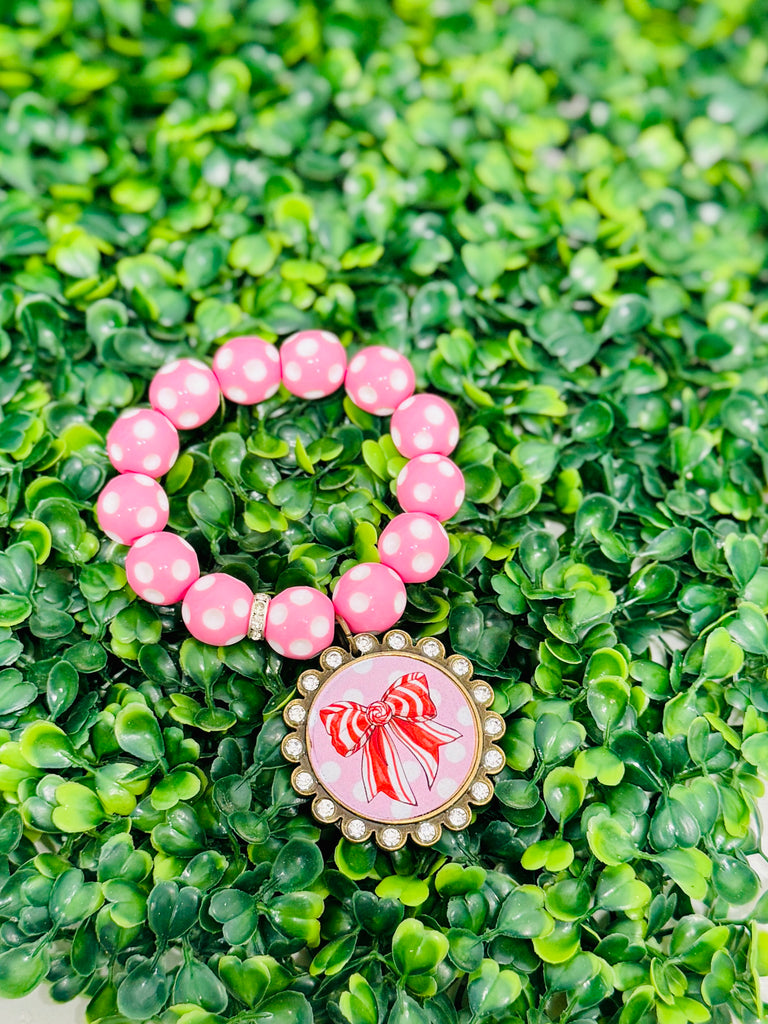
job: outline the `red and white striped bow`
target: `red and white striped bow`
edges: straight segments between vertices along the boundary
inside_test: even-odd
[[[401,802],[413,805],[417,802],[406,776],[394,740],[398,740],[412,753],[424,770],[430,788],[434,782],[439,766],[439,748],[461,737],[461,733],[433,721],[438,712],[431,698],[427,678],[422,672],[413,672],[403,676],[389,687],[381,699],[365,707],[355,702],[342,701],[331,704],[320,711],[320,717],[336,751],[345,758],[363,749],[362,778],[367,798],[369,802],[379,793],[384,793]]]

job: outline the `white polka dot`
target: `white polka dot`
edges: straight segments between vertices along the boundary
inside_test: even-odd
[[[178,449],[174,451],[170,460],[170,464],[169,468],[173,467],[178,459],[179,453]]]
[[[457,509],[460,507],[464,499],[465,492],[461,488],[454,496],[454,504]]]
[[[433,489],[431,485],[426,483],[419,483],[414,486],[413,494],[416,500],[420,502],[427,502],[432,498]]]
[[[320,389],[313,389],[304,393],[303,397],[310,400],[315,400],[321,398],[325,396],[325,392]]]
[[[245,634],[239,633],[228,638],[222,642],[222,646],[229,646],[234,644],[238,642],[243,639]]]
[[[228,369],[232,366],[234,359],[234,354],[231,348],[223,347],[216,355],[215,360],[216,368],[224,370]]]
[[[148,487],[153,488],[156,486],[156,482],[151,478],[145,475],[141,474],[134,474],[134,482],[139,485],[143,487]]]
[[[395,611],[399,616],[403,612],[406,606],[407,601],[405,593],[400,592],[395,596],[394,603]]]
[[[178,395],[175,389],[168,387],[159,389],[157,397],[158,405],[165,409],[174,409],[178,403]]]
[[[398,449],[400,449],[402,442],[402,436],[400,432],[396,427],[391,427],[391,434],[393,442]]]
[[[353,795],[356,800],[360,802],[365,802],[367,799],[363,783],[361,781],[357,781],[353,787]]]
[[[358,354],[353,359],[349,365],[349,370],[351,373],[356,374],[364,369],[367,362],[366,356],[362,354]]]
[[[425,518],[420,517],[412,520],[409,526],[409,530],[413,537],[421,540],[425,540],[431,538],[433,531],[432,523]]]
[[[102,500],[102,508],[105,513],[110,514],[114,514],[118,509],[120,505],[120,497],[116,492],[112,491],[105,495]]]
[[[156,524],[158,517],[157,510],[148,506],[139,510],[137,517],[138,524],[143,528],[151,528]]]
[[[109,446],[109,452],[110,456],[113,461],[117,462],[121,461],[124,457],[124,449],[118,444],[114,443]]]
[[[283,646],[278,642],[274,640],[268,641],[271,648],[280,656],[284,656],[285,650]]]
[[[334,783],[341,777],[341,766],[335,761],[326,761],[321,764],[319,771],[319,776],[323,782]]]
[[[420,430],[414,436],[413,440],[416,448],[421,451],[428,451],[434,444],[434,439],[432,433],[426,430]]]
[[[457,426],[453,426],[449,433],[449,443],[453,448],[458,443],[459,437],[459,429]]]
[[[329,622],[327,618],[323,616],[315,616],[310,625],[310,632],[312,636],[318,638],[323,637],[327,634],[329,626]]]
[[[451,478],[455,476],[455,470],[453,465],[447,461],[440,461],[438,468],[438,472],[447,478]]]
[[[439,707],[442,701],[442,695],[440,691],[434,690],[431,694],[432,700],[436,708],[440,708]]]
[[[456,712],[456,718],[457,722],[463,725],[471,725],[474,719],[470,710],[466,705],[461,705]]]
[[[227,398],[238,403],[246,403],[248,398],[247,392],[243,389],[238,387],[230,387],[225,393]]]
[[[375,405],[378,398],[376,390],[371,385],[362,385],[358,390],[357,396],[360,401],[370,405]]]
[[[400,547],[401,539],[397,532],[385,534],[382,540],[382,547],[385,553],[389,555],[394,555]]]
[[[349,606],[351,610],[357,613],[362,613],[368,610],[371,598],[363,592],[356,592],[349,597]]]
[[[184,581],[191,575],[192,567],[190,563],[185,559],[177,559],[172,563],[171,570],[172,576],[178,581]]]
[[[136,438],[143,440],[148,440],[155,436],[156,432],[156,425],[148,418],[146,419],[140,419],[135,422],[133,426],[133,432]]]
[[[366,675],[370,673],[373,668],[373,662],[369,659],[363,659],[352,664],[352,670],[355,674]]]
[[[327,374],[329,382],[336,384],[340,383],[344,376],[345,370],[344,365],[340,363],[335,363],[328,369]]]
[[[289,646],[290,654],[296,657],[305,657],[312,653],[312,645],[310,641],[302,639],[298,639],[291,642]]]
[[[425,420],[432,425],[440,425],[445,421],[446,415],[444,410],[437,404],[427,405],[424,411]]]
[[[177,359],[172,361],[157,371],[157,375],[167,375],[175,372],[175,371],[180,365],[181,361]]]
[[[266,350],[265,354],[268,359],[272,362],[279,362],[279,353],[275,345],[270,345]]]
[[[408,471],[407,466],[405,466],[398,475],[397,480],[397,485],[403,485],[407,479]]]
[[[140,409],[130,409],[121,414],[119,418],[121,420],[128,420],[143,414],[144,410]]]
[[[439,795],[445,799],[446,799],[453,795],[457,788],[457,783],[453,778],[445,777],[437,781],[436,789]]]
[[[301,366],[295,362],[290,362],[284,367],[283,374],[286,379],[293,382],[299,381],[302,375]]]
[[[216,581],[213,575],[209,575],[201,578],[195,583],[192,589],[196,591],[205,591],[214,586]]]
[[[435,453],[431,453],[420,457],[422,462],[427,464],[441,462],[441,456]]]
[[[434,556],[427,552],[422,552],[413,557],[412,565],[414,572],[421,574],[424,573],[430,572],[434,566],[435,562]]]
[[[404,370],[397,368],[390,373],[389,380],[390,386],[397,391],[401,391],[407,389],[409,382],[408,376]]]
[[[154,576],[154,570],[151,564],[147,562],[138,562],[134,568],[134,574],[137,580],[142,583],[150,583]]]
[[[384,347],[382,347],[380,351],[380,355],[383,360],[390,362],[399,362],[401,358],[400,354],[391,349]]]
[[[179,424],[182,428],[192,428],[198,426],[201,421],[199,413],[191,410],[189,410],[181,413],[178,418]]]
[[[154,604],[163,604],[167,603],[167,599],[165,595],[156,589],[150,588],[142,589],[142,596],[144,600]]]
[[[222,628],[225,623],[225,617],[223,611],[217,608],[212,608],[204,611],[202,617],[202,623],[206,628],[214,631]]]
[[[386,416],[391,415],[394,411],[394,407],[388,406],[376,406],[373,410],[373,414],[380,416]]]
[[[354,688],[348,688],[343,692],[342,697],[343,700],[351,702],[363,703],[366,699],[361,690]]]
[[[148,471],[156,471],[161,465],[162,461],[160,455],[156,454],[151,454],[144,457],[142,464],[143,468]]]
[[[293,605],[300,606],[305,606],[311,603],[314,599],[314,595],[309,589],[302,589],[291,592],[290,601]]]
[[[409,816],[413,813],[411,805],[394,800],[390,801],[390,817],[397,820]]]
[[[250,614],[250,606],[248,601],[243,598],[235,599],[233,606],[233,613],[238,617],[244,617]]]
[[[403,770],[407,779],[412,782],[419,778],[422,771],[421,767],[417,761],[411,759],[403,762]]]
[[[154,534],[148,534],[136,540],[133,545],[133,548],[142,548],[153,542],[154,538]]]
[[[186,361],[188,365],[204,371],[209,370],[206,364],[200,360],[193,358],[188,358]]]
[[[368,565],[362,564],[353,567],[348,573],[348,577],[352,580],[359,581],[368,578],[371,574],[371,567]]]
[[[448,762],[453,763],[458,763],[465,759],[466,753],[466,748],[461,742],[455,741],[444,746],[441,751]],[[464,710],[469,710],[465,708]]]
[[[251,359],[245,363],[244,368],[245,377],[250,381],[257,382],[264,380],[267,375],[267,368],[261,360],[255,359]]]
[[[319,346],[317,340],[311,336],[309,337],[305,337],[299,340],[296,346],[296,354],[302,358],[310,358],[317,353]]]
[[[169,511],[169,504],[167,496],[164,491],[160,491],[157,496],[157,502],[161,510],[165,512]]]
[[[269,608],[269,612],[268,617],[270,625],[280,626],[287,620],[288,614],[288,609],[286,605],[281,603],[282,604],[272,604]]]
[[[416,400],[415,396],[411,396],[404,400],[398,407],[398,411],[404,411],[408,409],[413,405]]]
[[[191,618],[191,613],[190,609],[188,605],[184,604],[182,607],[182,618],[184,623],[188,625]]]
[[[338,337],[330,331],[321,331],[320,335],[324,341],[331,343],[335,343],[339,341]]]
[[[268,399],[274,396],[279,390],[280,386],[280,382],[279,381],[269,387],[264,396],[265,399]]]

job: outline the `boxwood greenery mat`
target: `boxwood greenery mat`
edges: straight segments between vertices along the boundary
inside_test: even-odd
[[[455,0],[304,2],[300,0],[17,0],[0,29],[0,406],[0,792],[0,996],[18,997],[47,982],[56,1000],[87,996],[89,1022],[337,1024],[687,1024],[765,1021],[757,980],[768,966],[759,926],[768,916],[749,857],[759,851],[759,772],[768,768],[768,566],[764,549],[768,422],[768,295],[764,271],[768,100],[764,4],[546,1],[532,6]],[[421,383],[453,400],[465,424],[458,455],[469,493],[454,527],[450,562],[430,586],[410,587],[405,624],[415,635],[440,634],[495,685],[508,758],[493,800],[463,833],[445,834],[437,848],[382,853],[315,824],[278,751],[297,668],[250,642],[217,651],[188,639],[175,611],[140,604],[125,584],[124,552],[97,531],[92,505],[109,471],[103,438],[117,411],[144,398],[153,370],[177,354],[211,355],[223,339],[251,331],[271,338],[317,324],[336,330],[351,347],[382,341],[410,355]],[[392,481],[401,464],[380,423],[333,397],[311,406],[279,397],[255,410],[227,408],[199,434],[168,476],[172,528],[190,537],[203,562],[267,590],[306,582],[325,587],[356,558],[373,558],[376,529],[393,511]]]

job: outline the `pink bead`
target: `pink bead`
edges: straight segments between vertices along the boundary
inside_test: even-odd
[[[213,573],[200,578],[186,591],[182,606],[182,618],[192,636],[204,643],[214,646],[229,646],[242,640],[247,634],[254,594],[245,583],[225,573]]]
[[[442,521],[450,519],[460,507],[464,499],[465,488],[463,475],[456,465],[448,458],[433,453],[419,456],[410,460],[397,477],[397,498],[405,512],[424,512]]]
[[[338,388],[344,378],[346,367],[346,351],[336,335],[326,330],[303,330],[293,334],[282,343],[280,351],[282,381],[289,392],[297,396],[308,399],[317,399],[331,394]]]
[[[265,633],[265,639],[276,653],[296,659],[306,659],[314,656],[332,643],[335,627],[335,609],[330,599],[317,589],[305,586],[289,587],[273,598],[268,605]]]
[[[131,544],[139,538],[149,533],[163,530],[168,521],[169,507],[167,495],[161,486],[147,475],[134,473],[124,473],[108,482],[100,493],[97,502],[97,518],[101,528],[107,536],[121,544]]]
[[[190,544],[178,535],[168,532],[155,532],[144,536],[135,541],[127,555],[125,567],[129,584],[139,597],[152,604],[167,605],[180,601],[189,587],[200,577],[197,554]]]
[[[213,417],[219,407],[221,394],[216,377],[207,365],[196,359],[185,358],[175,360],[160,368],[150,382],[149,397],[151,405],[166,416],[176,428],[193,429],[203,424]]]
[[[363,632],[381,632],[391,627],[398,621],[406,606],[406,595],[404,583],[397,573],[387,566],[379,563],[361,563],[346,571],[337,582],[333,595],[333,604],[336,611],[354,633]]]
[[[414,371],[408,359],[393,349],[383,346],[372,346],[356,354],[350,363],[345,380],[347,393],[354,404],[366,411],[380,416],[392,414],[400,404],[413,394],[415,383]]]
[[[421,583],[433,578],[447,560],[449,552],[449,538],[441,523],[433,516],[419,512],[407,512],[395,516],[382,532],[378,541],[378,549],[382,563],[394,570],[405,583]]]
[[[156,478],[165,474],[174,465],[179,453],[179,438],[176,428],[161,412],[151,409],[130,409],[120,415],[114,422],[107,435],[107,451],[111,464],[120,472],[135,472],[149,475]]]
[[[280,387],[280,355],[277,347],[256,336],[244,336],[231,339],[219,348],[213,359],[213,371],[220,387],[226,398],[238,404],[252,405],[272,397]]]
[[[393,442],[399,453],[409,459],[425,453],[434,453],[446,456],[453,451],[459,441],[459,425],[457,417],[451,406],[439,396],[422,393],[408,398],[397,407],[391,419],[391,434]]]

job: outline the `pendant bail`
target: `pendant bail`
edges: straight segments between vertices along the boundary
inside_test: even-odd
[[[357,653],[357,649],[354,636],[344,619],[337,615],[336,620],[337,625],[341,631],[351,654],[354,655]]]

